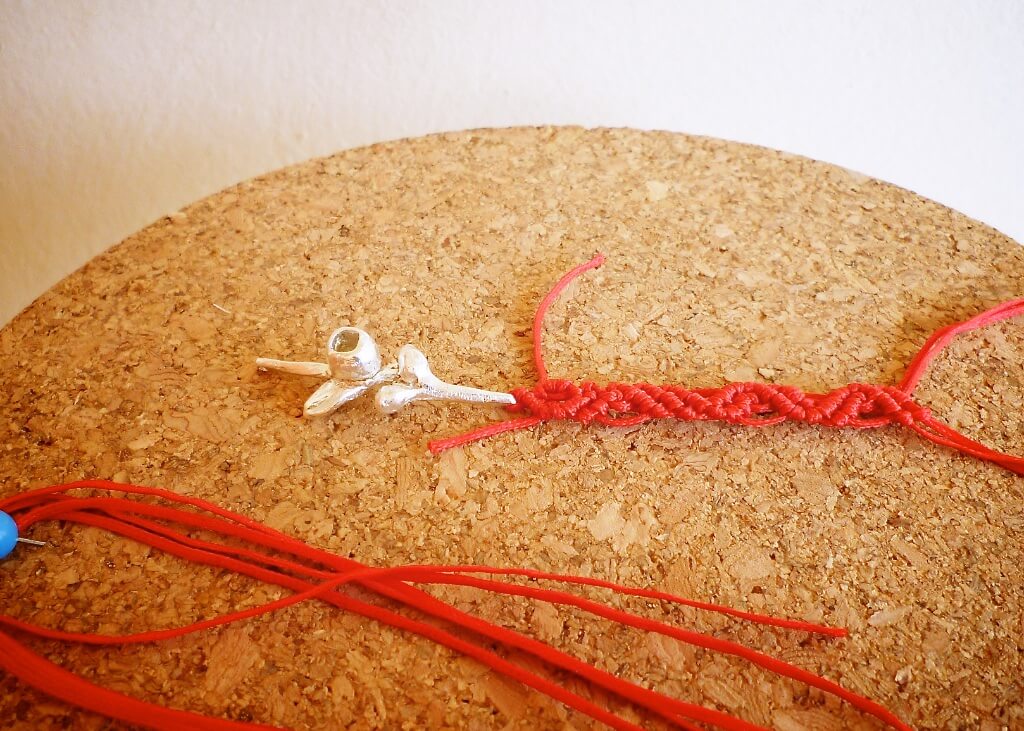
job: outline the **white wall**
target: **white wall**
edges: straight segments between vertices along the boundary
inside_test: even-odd
[[[525,2],[454,0],[427,2],[321,2],[0,0],[0,324],[83,261],[157,217],[239,180],[299,160],[378,140],[469,127],[551,123],[661,128],[749,141],[835,162],[916,190],[1024,240],[1024,4],[1016,0],[865,2]]]

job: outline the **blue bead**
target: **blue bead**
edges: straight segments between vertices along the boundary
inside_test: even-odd
[[[16,544],[18,536],[18,531],[17,526],[13,518],[5,512],[0,511],[0,559],[4,558],[11,553]]]

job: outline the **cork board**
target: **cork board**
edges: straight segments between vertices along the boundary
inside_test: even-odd
[[[1024,292],[1024,251],[998,232],[915,194],[837,167],[765,149],[678,134],[567,128],[525,128],[438,135],[346,151],[239,184],[144,229],[58,285],[0,332],[1,493],[92,476],[161,486],[214,501],[324,547],[375,565],[423,562],[517,565],[597,576],[759,611],[846,625],[852,637],[833,642],[635,601],[624,606],[751,645],[828,676],[890,707],[917,728],[993,730],[1024,727],[1022,480],[1010,473],[924,442],[902,429],[842,433],[793,424],[759,430],[706,423],[663,423],[622,430],[554,424],[489,440],[434,459],[425,443],[501,417],[498,407],[420,404],[387,418],[363,400],[319,421],[299,418],[315,380],[255,372],[255,356],[316,360],[328,333],[344,323],[368,329],[388,356],[406,341],[421,346],[444,379],[500,390],[533,383],[528,327],[538,299],[561,273],[601,250],[609,262],[574,285],[549,314],[546,344],[551,376],[718,386],[725,380],[763,379],[821,391],[856,380],[892,384],[930,331]],[[109,650],[30,641],[32,647],[97,682],[167,706],[296,728],[591,728],[588,720],[427,642],[310,603],[228,629],[154,646]],[[33,532],[53,545],[0,563],[0,603],[17,616],[70,629],[121,633],[180,624],[275,597],[274,591],[170,559],[92,530],[52,528]],[[436,594],[662,691],[783,730],[879,727],[834,700],[731,659],[620,629],[576,613],[451,589]],[[1024,324],[1011,321],[965,336],[940,359],[917,391],[920,400],[969,435],[1006,451],[1023,451]],[[113,728],[107,721],[59,705],[5,677],[0,678],[0,720],[13,729]]]

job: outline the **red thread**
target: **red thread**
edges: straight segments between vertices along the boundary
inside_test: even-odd
[[[521,569],[504,569],[481,566],[411,566],[375,568],[317,549],[252,520],[201,500],[158,489],[93,480],[33,490],[0,501],[0,509],[15,516],[21,532],[44,520],[59,520],[102,528],[188,560],[233,571],[292,590],[293,594],[278,600],[182,627],[117,636],[67,632],[39,626],[5,615],[0,618],[0,667],[30,685],[70,704],[138,726],[163,730],[189,728],[201,731],[242,731],[272,727],[219,719],[150,704],[95,685],[54,664],[25,647],[10,634],[11,630],[49,639],[98,645],[118,645],[159,641],[250,618],[314,599],[425,637],[468,656],[611,727],[636,731],[640,728],[599,705],[487,648],[490,643],[513,648],[575,675],[682,728],[694,730],[696,722],[732,731],[765,731],[758,726],[716,710],[674,699],[609,674],[543,643],[460,611],[409,584],[454,584],[578,608],[611,621],[745,659],[765,669],[835,695],[897,730],[910,729],[887,709],[828,680],[744,646],[635,615],[568,592],[480,577],[509,576],[604,588],[619,593],[715,611],[749,621],[832,636],[845,636],[845,630],[792,620],[783,620],[685,599],[657,591],[625,587],[602,580]],[[425,619],[434,618],[466,630],[481,641],[475,642],[429,623],[341,593],[339,589],[351,583],[417,611]],[[188,510],[122,497],[69,495],[71,491],[84,488],[155,498],[195,509]],[[235,540],[233,545],[198,538],[188,533],[196,529]]]
[[[543,324],[544,316],[551,305],[568,285],[579,276],[589,270],[600,267],[605,261],[603,254],[597,253],[591,260],[572,269],[561,278],[541,301],[535,315],[532,331],[534,361],[540,382],[547,380],[547,371],[542,352]]]
[[[932,361],[957,335],[1024,313],[1024,298],[1006,302],[967,320],[941,328],[933,334],[915,356],[898,386],[852,383],[822,394],[808,393],[791,386],[752,382],[730,383],[718,388],[690,389],[682,386],[668,385],[580,382],[548,379],[542,351],[543,318],[551,304],[573,279],[605,262],[601,254],[564,275],[539,304],[533,323],[534,358],[539,380],[534,386],[512,389],[516,402],[506,408],[521,416],[428,444],[433,454],[506,432],[559,420],[607,426],[629,426],[655,419],[669,418],[686,421],[712,420],[762,428],[789,420],[827,427],[868,429],[892,425],[906,426],[928,441],[995,463],[1018,474],[1024,474],[1024,458],[993,450],[945,425],[914,400],[911,394]]]

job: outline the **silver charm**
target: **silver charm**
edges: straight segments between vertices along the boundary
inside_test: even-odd
[[[327,381],[316,390],[304,404],[305,416],[316,416],[329,414],[377,385],[385,384],[377,392],[375,402],[382,412],[392,414],[413,401],[452,401],[512,404],[516,399],[510,394],[446,383],[433,375],[425,355],[412,345],[405,345],[399,351],[396,363],[383,365],[378,347],[370,335],[359,328],[342,327],[332,333],[327,342],[327,363],[311,362],[295,362],[257,357],[257,368],[294,374],[327,377]]]

